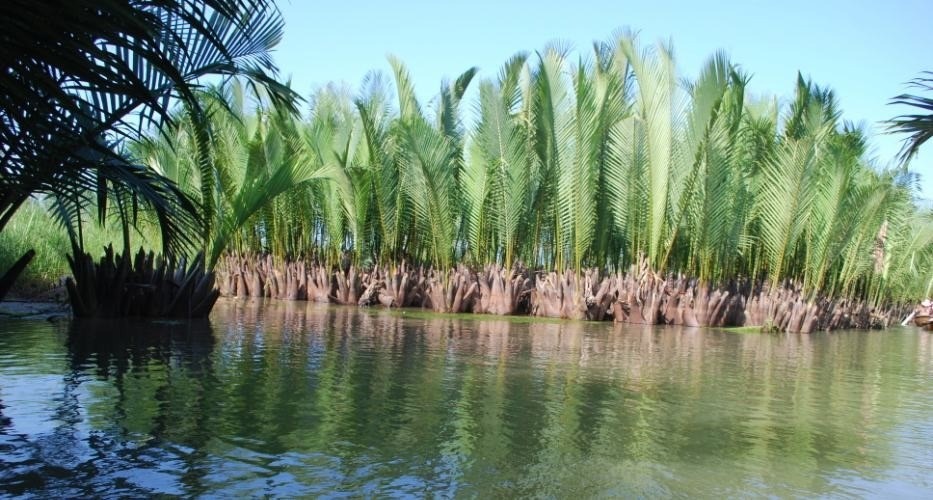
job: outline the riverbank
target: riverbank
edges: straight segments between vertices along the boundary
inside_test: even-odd
[[[645,262],[624,272],[610,273],[596,269],[556,273],[516,266],[512,269],[490,264],[479,270],[462,265],[447,271],[403,264],[391,268],[377,267],[359,270],[351,265],[337,268],[302,260],[283,261],[267,256],[226,255],[216,269],[216,289],[222,297],[292,300],[366,307],[380,307],[448,313],[615,322],[640,325],[668,325],[694,327],[739,328],[743,331],[776,331],[798,333],[844,329],[881,329],[898,324],[914,304],[890,304],[877,308],[864,300],[807,294],[790,279],[773,289],[766,282],[737,279],[714,285],[679,275],[655,273]],[[37,303],[38,307],[15,306],[7,315],[26,316],[61,315],[68,306],[50,307],[41,304],[65,303],[65,292],[58,286],[31,297],[20,297],[21,304]],[[180,282],[166,275],[165,290],[176,289]],[[182,300],[177,307],[186,307],[190,300]]]
[[[337,268],[303,260],[283,261],[267,256],[226,255],[217,267],[217,286],[222,296],[298,300],[347,305],[426,309],[441,313],[473,313],[505,316],[518,315],[566,319],[604,321],[636,324],[758,328],[762,331],[808,333],[821,330],[885,328],[900,321],[913,304],[887,304],[879,308],[862,299],[806,294],[797,283],[787,279],[774,289],[767,283],[739,278],[718,284],[709,284],[681,275],[655,273],[644,261],[625,272],[611,273],[596,269],[562,272],[532,270],[519,265],[512,268],[489,264],[479,270],[462,265],[446,271],[404,264],[389,268],[358,269],[350,264]]]
[[[50,320],[60,318],[71,317],[71,308],[67,303],[61,302],[55,302],[9,299],[0,303],[0,318],[39,319],[46,319]]]

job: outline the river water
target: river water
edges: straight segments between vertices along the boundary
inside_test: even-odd
[[[5,319],[0,325],[0,496],[68,497],[170,495],[220,497],[263,496],[610,497],[832,496],[933,497],[933,335],[911,328],[874,332],[840,332],[811,334],[740,334],[716,330],[621,326],[608,323],[558,322],[344,308],[303,303],[220,301],[208,323],[72,322]]]

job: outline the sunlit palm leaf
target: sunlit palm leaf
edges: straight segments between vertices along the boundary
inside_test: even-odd
[[[899,156],[905,162],[916,155],[923,144],[933,136],[933,98],[912,94],[901,94],[892,99],[891,104],[906,105],[918,109],[921,113],[901,115],[889,121],[889,131],[908,135]],[[910,85],[923,91],[929,92],[933,91],[933,78],[922,77],[912,80]],[[924,74],[933,74],[929,71]]]

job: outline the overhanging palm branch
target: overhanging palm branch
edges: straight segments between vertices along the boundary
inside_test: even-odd
[[[0,104],[0,230],[29,195],[44,193],[59,197],[61,203],[72,203],[68,195],[86,186],[81,182],[102,165],[110,167],[113,182],[133,182],[139,196],[175,195],[168,191],[140,188],[146,182],[165,183],[156,174],[134,175],[130,159],[103,146],[124,139],[137,139],[149,127],[170,123],[173,104],[178,101],[191,110],[197,124],[206,125],[206,118],[195,96],[199,79],[208,75],[244,75],[253,85],[268,88],[273,99],[292,107],[296,96],[270,76],[276,73],[268,52],[281,38],[283,22],[272,0],[165,0],[149,1],[113,0],[62,2],[32,2],[13,0],[0,4],[1,61],[0,84],[4,89]],[[183,219],[174,226],[178,229],[200,224],[196,208],[186,198],[174,201],[181,210],[171,216]],[[186,246],[177,233],[169,232],[162,236],[167,252]],[[204,220],[210,220],[214,208],[210,196],[203,196]],[[158,206],[173,202],[153,197],[146,202]],[[207,148],[208,135],[201,131],[197,141]],[[89,161],[89,149],[95,150],[95,161]],[[200,165],[206,177],[210,165]],[[117,176],[116,168],[126,169]],[[214,185],[204,183],[205,191]]]
[[[889,121],[888,132],[908,134],[899,155],[900,161],[905,162],[916,155],[923,144],[933,136],[933,98],[912,94],[901,94],[892,99],[890,103],[910,106],[918,109],[919,113],[901,115]],[[928,92],[933,91],[933,78],[921,77],[911,81],[909,86]],[[933,75],[933,72],[925,72],[925,74]]]

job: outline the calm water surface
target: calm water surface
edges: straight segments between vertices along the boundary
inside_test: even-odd
[[[501,497],[811,496],[933,497],[933,335],[912,329],[804,335],[742,335],[712,330],[622,327],[609,324],[444,317],[297,303],[220,302],[209,323],[81,323],[5,320],[0,323],[0,496],[136,496],[156,494],[191,496],[432,496]]]

